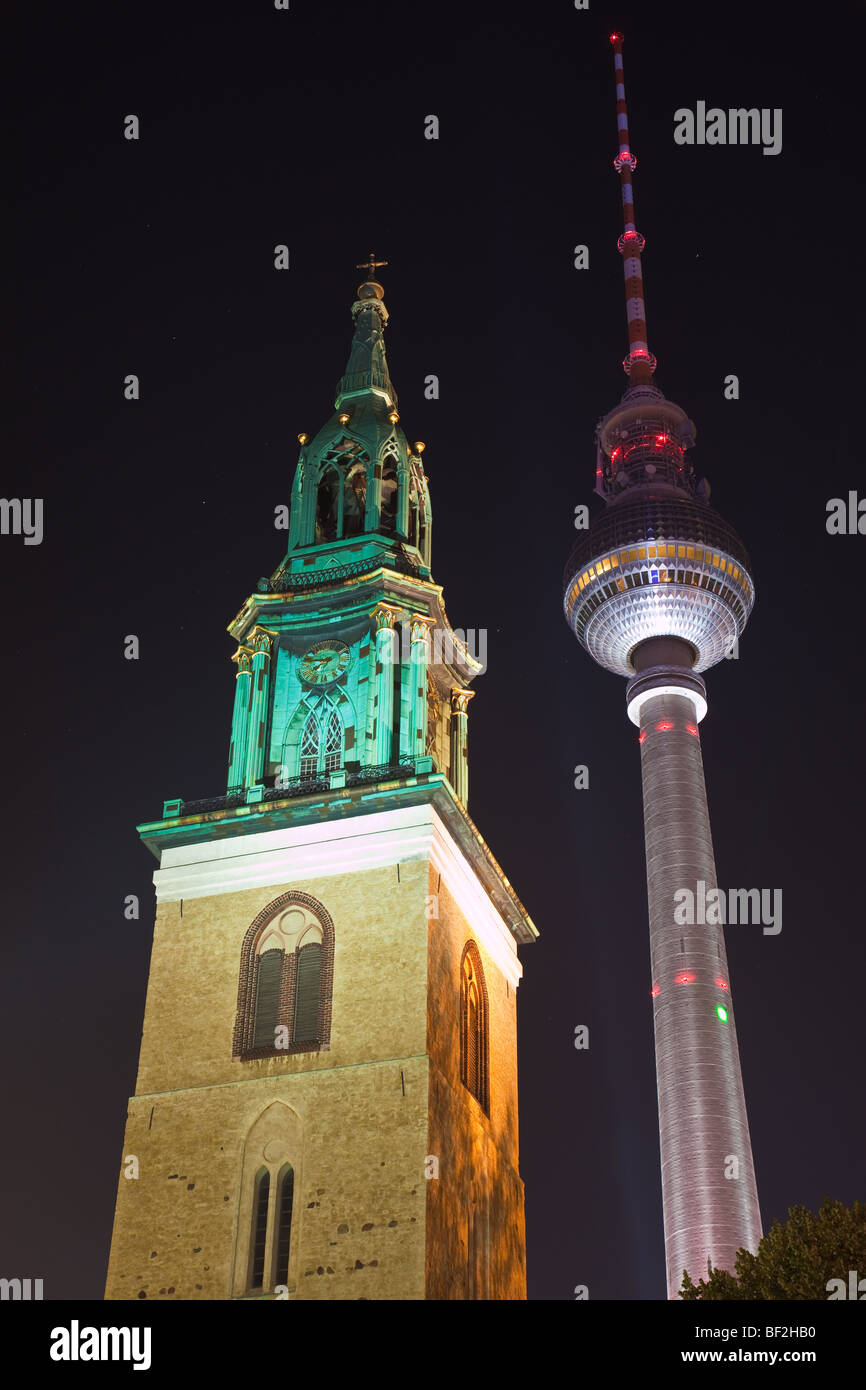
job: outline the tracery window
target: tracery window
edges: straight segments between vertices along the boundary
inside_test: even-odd
[[[238,1227],[232,1273],[232,1296],[239,1299],[279,1297],[296,1289],[300,1271],[298,1242],[295,1236],[293,1219],[296,1202],[300,1202],[304,1145],[301,1117],[283,1102],[271,1102],[258,1116],[250,1127],[244,1144],[239,1194]]]
[[[343,758],[344,733],[342,720],[335,706],[324,695],[314,709],[310,710],[301,735],[300,748],[299,774],[301,778],[310,780],[340,768]]]
[[[333,972],[334,933],[331,918],[321,903],[304,893],[288,891],[262,911],[246,933],[242,949],[233,1055],[244,1060],[316,1050],[329,1047]]]

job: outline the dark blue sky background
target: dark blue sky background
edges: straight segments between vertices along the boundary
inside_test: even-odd
[[[863,537],[826,535],[826,500],[866,486],[858,419],[863,386],[861,110],[840,84],[845,55],[863,51],[864,6],[603,5],[352,6],[294,1],[288,14],[260,5],[35,8],[17,3],[5,21],[7,141],[4,368],[5,496],[45,498],[43,545],[0,537],[7,616],[3,693],[5,731],[2,1274],[45,1278],[45,1297],[102,1297],[127,1097],[134,1085],[151,938],[153,861],[134,831],[170,798],[223,792],[234,683],[226,624],[283,552],[272,509],[289,498],[299,432],[324,422],[348,351],[357,263],[373,248],[387,259],[388,359],[408,437],[424,439],[434,509],[433,570],[456,628],[488,628],[488,665],[470,712],[471,813],[540,930],[519,995],[521,1164],[526,1189],[530,1298],[568,1301],[583,1282],[594,1299],[665,1297],[639,760],[621,681],[593,667],[562,620],[560,582],[578,502],[592,502],[595,422],[622,394],[625,344],[610,26],[623,28],[650,336],[661,386],[698,424],[694,463],[752,554],[758,601],[737,660],[711,672],[703,743],[720,883],[784,890],[783,932],[729,928],[728,949],[764,1225],[796,1203],[863,1199]],[[697,104],[783,108],[783,152],[674,145],[673,111]],[[126,373],[140,374],[142,401],[122,400]],[[574,764],[590,765],[590,791],[572,790]],[[123,116],[141,116],[140,142],[122,139]],[[289,244],[292,270],[273,270],[273,246]],[[125,634],[141,637],[141,661],[123,661]],[[140,923],[123,920],[128,893],[145,904]],[[589,271],[571,268],[575,244],[590,246]],[[590,1052],[573,1049],[576,1024],[590,1025]],[[426,114],[440,116],[439,142],[422,138]],[[739,375],[740,401],[722,398],[726,374]],[[424,400],[424,377],[439,375],[441,399]]]

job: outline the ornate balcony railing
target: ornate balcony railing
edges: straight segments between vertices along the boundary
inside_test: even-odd
[[[298,777],[285,780],[265,789],[263,796],[263,801],[271,801],[283,799],[294,796],[328,791],[330,787],[330,780],[329,776],[312,778],[304,778]]]
[[[342,785],[335,779],[333,785],[330,774],[313,778],[295,777],[275,786],[263,788],[261,802],[266,803],[294,797],[342,790]],[[384,781],[403,780],[415,774],[415,760],[410,758],[391,763],[364,767],[345,775],[345,788],[375,784]],[[173,803],[172,812],[165,818],[185,817],[261,803],[252,801],[248,803],[246,791],[234,790],[223,796]]]
[[[401,780],[413,775],[415,771],[415,764],[414,759],[405,759],[396,763],[375,765],[361,768],[357,771],[347,775],[346,786],[358,786],[388,780]]]
[[[226,809],[236,806],[242,806],[245,802],[244,792],[234,792],[223,796],[181,802],[178,810],[174,813],[178,816],[188,816]]]
[[[307,573],[296,571],[282,570],[268,580],[260,582],[260,592],[277,593],[300,590],[306,591],[370,573],[380,568],[389,568],[410,576],[418,576],[419,563],[403,549],[392,556],[382,556],[322,570],[312,570]]]

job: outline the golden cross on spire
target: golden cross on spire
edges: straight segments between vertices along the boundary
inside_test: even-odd
[[[370,251],[367,263],[357,263],[356,268],[363,269],[368,272],[368,280],[372,280],[375,270],[379,267],[388,265],[388,260],[379,261],[375,260],[374,252]]]

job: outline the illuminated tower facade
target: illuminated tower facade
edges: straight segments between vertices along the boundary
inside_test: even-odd
[[[756,1249],[762,1232],[722,925],[700,910],[717,884],[698,726],[708,710],[703,673],[733,650],[755,602],[750,560],[736,532],[709,504],[709,485],[697,481],[685,454],[696,438],[692,421],[654,385],[655,359],[648,349],[641,264],[644,239],[636,229],[632,183],[636,161],[630,149],[620,34],[610,36],[614,52],[619,148],[614,164],[621,181],[624,229],[618,243],[624,266],[630,352],[623,363],[629,384],[619,404],[600,421],[597,433],[596,489],[606,506],[573,547],[566,569],[564,605],[567,620],[584,648],[603,668],[627,678],[627,712],[640,735],[668,1297],[676,1297],[686,1269],[694,1280],[706,1276],[708,1264],[733,1271],[737,1248]],[[692,925],[683,922],[689,891],[696,906]]]
[[[226,793],[206,800],[167,800],[161,819],[138,828],[157,860],[155,931],[136,1090],[129,1104],[106,1293],[109,1299],[521,1299],[526,1297],[523,1188],[518,1169],[516,991],[522,971],[516,948],[538,934],[468,814],[467,730],[470,684],[483,667],[467,640],[451,628],[431,568],[432,517],[422,444],[410,445],[401,425],[383,342],[388,315],[372,254],[354,304],[352,349],[328,421],[311,439],[303,432],[292,494],[287,553],[231,622],[236,673]]]

